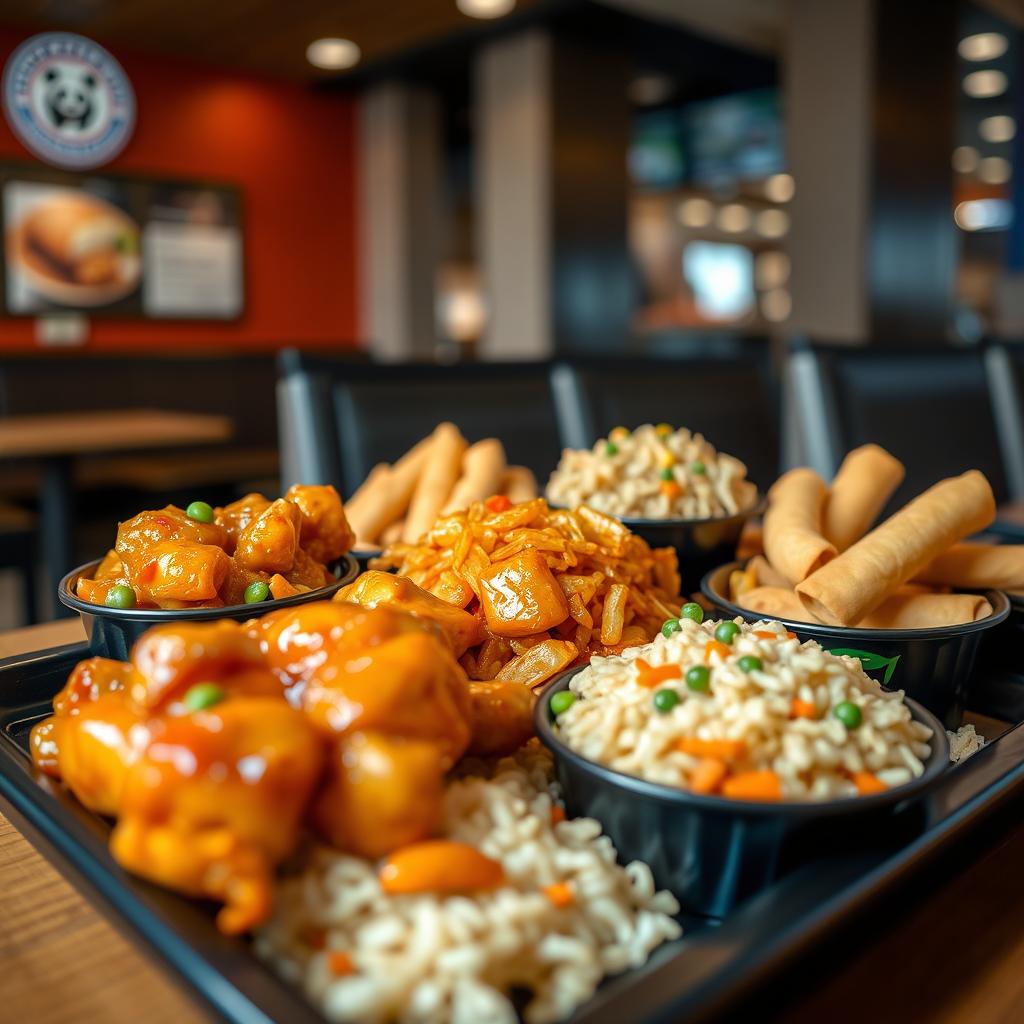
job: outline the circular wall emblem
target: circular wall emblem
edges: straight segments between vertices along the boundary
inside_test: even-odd
[[[4,113],[18,138],[39,158],[56,166],[73,169],[88,169],[107,163],[123,149],[132,134],[135,117],[135,97],[123,68],[104,48],[84,37],[73,33],[55,32],[36,35],[22,43],[8,59],[3,76]]]

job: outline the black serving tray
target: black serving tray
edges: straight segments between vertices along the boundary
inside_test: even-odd
[[[684,938],[660,948],[645,966],[611,979],[573,1017],[574,1024],[612,1024],[703,1019],[721,1011],[882,892],[916,871],[1024,784],[1024,673],[1000,671],[986,673],[973,687],[972,709],[992,743],[965,763],[950,769],[930,793],[851,847],[848,837],[834,849],[818,849],[801,865],[719,921],[683,916]],[[35,772],[27,753],[28,730],[44,715],[74,664],[89,653],[83,644],[0,661],[0,808],[64,871],[84,883],[83,889],[116,924],[133,931],[223,1019],[241,1024],[278,1021],[293,1024],[323,1024],[323,1018],[254,956],[246,940],[225,938],[215,930],[212,908],[154,886],[124,872],[107,852],[108,822],[84,809],[65,789]]]

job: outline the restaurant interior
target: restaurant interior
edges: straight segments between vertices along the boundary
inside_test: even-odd
[[[13,1022],[430,1022],[768,1020],[1012,1021],[1024,1013],[1024,829],[1024,664],[1012,653],[1024,615],[1024,216],[1024,2],[1015,0],[232,0],[0,0],[0,225],[0,1004]],[[118,763],[158,773],[177,720],[268,697],[256,675],[279,680],[264,805],[244,789],[161,797],[162,834],[129,779],[108,801],[114,747],[81,727],[86,701],[125,700],[154,745],[143,751],[116,710]],[[342,676],[392,643],[415,727],[388,704],[389,741],[448,750],[433,798],[421,790],[435,763],[323,711],[323,658]],[[503,817],[481,841],[458,814],[513,799],[472,758],[513,754],[524,780],[550,748],[557,782],[515,792],[519,837],[501,857]],[[417,660],[435,665],[429,686],[497,687],[465,737],[436,721]],[[410,887],[395,834],[460,849],[434,890]],[[651,750],[732,672],[740,678],[721,734],[709,710],[654,768]],[[330,605],[373,609],[357,654],[312,616]],[[200,638],[265,613],[257,658]],[[645,644],[628,685],[647,710],[599,709],[634,645]],[[358,756],[365,778],[391,757],[416,803],[352,782]],[[465,940],[485,911],[492,928],[526,934],[522,949]],[[380,858],[398,886],[347,912],[344,895],[375,884]],[[516,874],[514,846],[544,881],[545,918]],[[387,614],[433,622],[425,655]],[[288,662],[286,647],[311,634],[339,651]],[[205,868],[185,874],[183,848],[206,828]],[[263,817],[288,837],[238,840]],[[237,820],[215,831],[213,810],[238,798]],[[760,719],[787,693],[777,738]],[[195,659],[188,691],[169,695],[185,660]],[[544,578],[558,611],[524,594]],[[270,865],[243,877],[239,851]],[[182,630],[161,647],[148,628]]]

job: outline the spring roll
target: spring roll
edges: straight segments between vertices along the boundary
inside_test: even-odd
[[[741,607],[769,618],[776,618],[800,621],[814,622],[815,620],[809,615],[795,592],[787,587],[761,586],[737,596],[735,603]]]
[[[759,520],[749,519],[744,525],[737,543],[736,554],[737,559],[742,560],[763,554],[763,527]]]
[[[463,456],[467,447],[467,443],[455,425],[446,421],[438,426],[429,439],[428,453],[410,502],[403,532],[403,541],[412,544],[432,528],[460,475]]]
[[[417,443],[391,467],[381,464],[375,468],[345,506],[347,516],[360,542],[360,547],[376,547],[381,531],[400,518],[406,511],[429,454],[430,437]]]
[[[758,587],[777,587],[789,590],[789,583],[782,574],[775,570],[763,555],[756,555],[747,563],[747,569],[752,571]]]
[[[900,461],[876,444],[867,444],[852,451],[847,455],[833,481],[824,506],[822,524],[824,536],[840,551],[845,550],[867,532],[904,478],[905,469]]]
[[[796,590],[808,611],[820,620],[832,625],[853,625],[873,611],[904,582],[913,578],[942,552],[961,539],[988,526],[995,517],[995,502],[989,483],[981,472],[974,470],[934,485],[845,551],[796,585]]]
[[[504,494],[515,504],[535,499],[539,494],[536,478],[529,468],[521,466],[508,466],[503,474],[499,492]]]
[[[404,530],[404,520],[399,520],[388,525],[380,534],[379,542],[381,547],[386,547],[401,540]]]
[[[441,512],[445,514],[466,509],[473,503],[499,493],[501,481],[506,468],[505,450],[499,440],[491,438],[478,442],[467,449],[462,460],[462,474]]]
[[[975,594],[909,593],[896,593],[885,600],[880,606],[857,623],[858,628],[901,629],[923,629],[975,621],[992,613],[991,606],[984,596]]]
[[[966,543],[956,545],[939,555],[914,578],[919,581],[935,585],[943,585],[969,589],[985,589],[1024,590],[1024,545],[999,545]]]
[[[771,565],[792,585],[803,580],[833,558],[837,550],[821,534],[821,514],[826,492],[825,484],[814,471],[808,468],[797,468],[786,473],[774,484],[769,493],[769,504],[764,517],[763,536],[764,552]]]

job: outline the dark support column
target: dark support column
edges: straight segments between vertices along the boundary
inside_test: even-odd
[[[955,137],[957,11],[955,0],[874,0],[874,75],[871,168],[871,200],[867,251],[870,340],[881,343],[934,344],[947,340],[953,312],[954,278],[959,244],[952,215],[953,176],[949,165]]]

